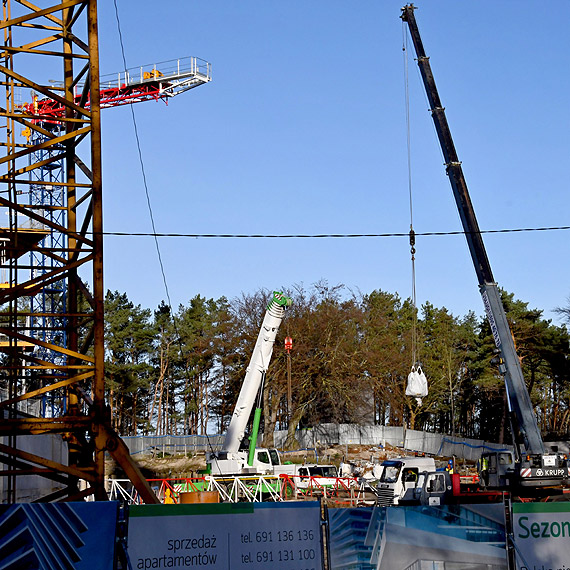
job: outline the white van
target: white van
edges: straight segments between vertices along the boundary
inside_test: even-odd
[[[324,488],[334,488],[338,483],[338,471],[336,465],[314,464],[286,464],[274,468],[274,474],[285,474],[291,477],[297,490],[309,490],[313,492],[322,492]]]

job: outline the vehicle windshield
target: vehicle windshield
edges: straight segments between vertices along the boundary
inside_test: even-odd
[[[427,488],[428,492],[445,492],[445,484],[443,474],[436,474],[434,475],[430,475],[428,479],[428,483]]]
[[[336,467],[332,466],[316,466],[314,467],[310,467],[309,471],[310,471],[311,476],[328,477],[337,477]]]
[[[395,483],[398,479],[401,467],[401,464],[395,464],[391,465],[385,465],[384,470],[380,479],[381,482],[388,483]]]
[[[270,462],[269,456],[267,452],[265,451],[261,451],[257,453],[257,458],[260,463],[269,464]]]
[[[270,449],[269,452],[271,460],[272,465],[280,465],[280,459],[277,450],[273,449]]]

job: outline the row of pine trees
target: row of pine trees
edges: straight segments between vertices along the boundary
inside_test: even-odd
[[[328,422],[392,425],[497,441],[507,441],[506,404],[502,378],[492,360],[495,355],[492,336],[486,320],[472,313],[459,317],[428,302],[416,310],[409,300],[378,289],[368,294],[353,294],[344,287],[319,283],[308,289],[298,285],[284,291],[293,301],[279,331],[263,394],[263,423],[268,445],[274,429],[296,429]],[[199,295],[174,310],[162,302],[156,311],[133,304],[125,293],[109,291],[106,296],[106,381],[114,425],[122,435],[223,433],[230,419],[271,292],[262,290],[234,299],[207,299]],[[531,397],[544,436],[558,438],[570,433],[570,358],[568,329],[543,318],[543,313],[503,291],[502,295]],[[420,405],[405,394],[406,380],[413,363],[412,338],[416,337],[416,355],[429,381],[429,393]],[[282,343],[287,335],[294,339],[290,359],[293,409],[287,410],[287,355]]]

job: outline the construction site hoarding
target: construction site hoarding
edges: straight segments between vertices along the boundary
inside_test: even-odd
[[[566,501],[547,503],[540,502],[534,503],[513,503],[513,534],[516,556],[516,570],[570,569],[570,503]]]
[[[267,568],[289,570],[297,569],[318,570],[322,569],[321,506],[318,501],[288,503],[235,503],[163,505],[143,505],[130,507],[129,519],[128,552],[132,569],[170,568],[179,569],[198,567],[214,570],[239,569],[262,570]]]
[[[0,566],[7,569],[70,570],[97,570],[114,568],[115,551],[119,508],[119,502],[72,502],[68,503],[23,503],[8,505],[0,505]]]

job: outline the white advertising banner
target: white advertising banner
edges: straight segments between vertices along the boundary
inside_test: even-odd
[[[133,570],[200,568],[214,570],[240,569],[259,570],[270,568],[278,570],[322,570],[320,519],[320,503],[313,502],[155,505],[131,506],[129,513],[128,551]]]
[[[570,570],[570,502],[554,502],[552,503],[513,503],[513,530],[516,555],[516,570]]]

